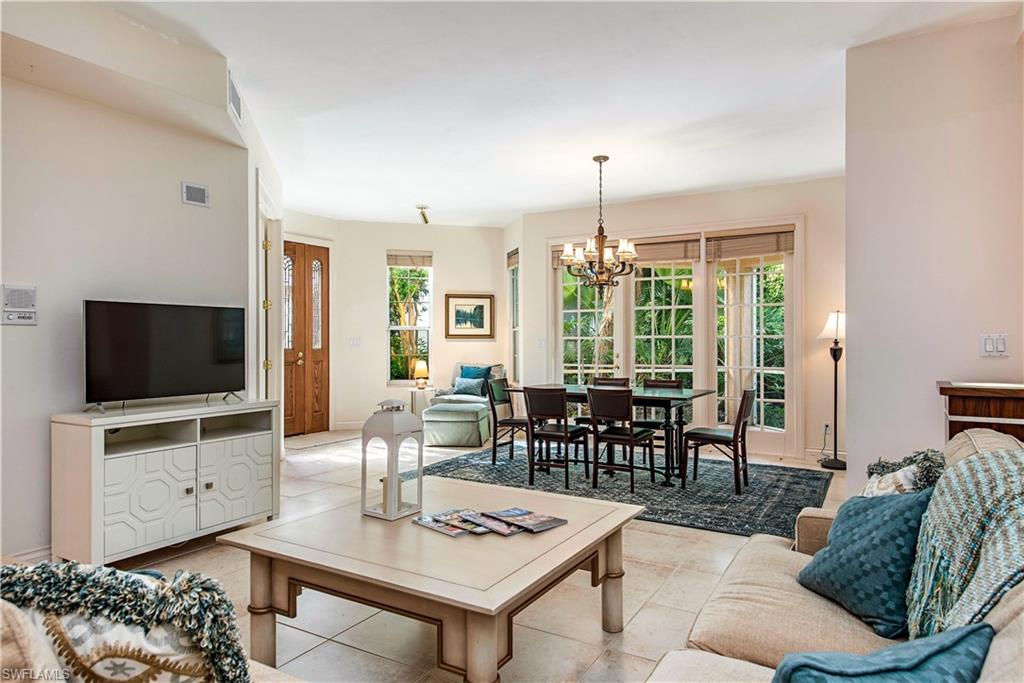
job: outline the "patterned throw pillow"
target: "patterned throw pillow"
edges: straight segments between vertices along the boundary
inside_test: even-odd
[[[471,379],[463,377],[455,378],[453,389],[453,393],[477,396],[483,396],[485,379]]]
[[[919,467],[915,464],[885,475],[875,475],[870,478],[858,495],[867,497],[907,493],[916,490]]]
[[[45,562],[33,566],[3,565],[0,569],[0,597],[16,606],[38,633],[45,637],[76,680],[95,681],[141,681],[246,683],[250,680],[248,662],[235,619],[234,607],[218,582],[202,575],[180,572],[171,582],[101,566]]]
[[[927,449],[914,452],[898,461],[894,462],[881,459],[867,467],[867,473],[870,477],[886,475],[916,464],[915,483],[916,490],[922,490],[934,486],[943,472],[946,465],[946,459],[942,451]]]
[[[469,379],[481,379],[486,380],[490,378],[491,366],[473,366],[465,365],[461,367],[460,374],[461,377]]]
[[[886,638],[896,638],[907,634],[906,592],[909,585],[921,520],[934,490],[930,488],[923,491],[896,496],[854,497],[840,506],[828,535],[828,545],[818,552],[796,578],[801,585],[838,603],[871,626],[875,633]]]
[[[772,683],[839,683],[843,681],[909,683],[913,681],[978,681],[994,634],[993,628],[988,624],[983,623],[949,630],[937,635],[909,641],[866,655],[856,655],[838,652],[830,653],[797,653],[786,655],[776,670]]]

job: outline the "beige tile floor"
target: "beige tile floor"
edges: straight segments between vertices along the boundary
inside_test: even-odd
[[[622,633],[609,635],[600,629],[600,589],[590,587],[588,574],[576,573],[517,616],[514,627],[514,658],[500,670],[504,683],[644,681],[664,652],[683,646],[689,629],[698,610],[745,539],[731,535],[636,520],[625,529],[624,548],[626,576],[624,602],[626,624]],[[311,681],[425,683],[460,681],[460,677],[436,668],[435,627],[311,590],[300,595],[296,619],[278,618],[278,667],[294,676]],[[316,448],[290,449],[282,465],[281,517],[294,517],[359,498],[360,441],[341,441]],[[245,645],[249,642],[248,589],[248,553],[216,544],[210,536],[174,549],[166,549],[124,562],[118,566],[149,566],[172,576],[177,569],[203,572],[220,580],[236,608]],[[836,508],[845,497],[845,475],[837,472],[824,505]],[[428,463],[452,457],[467,449],[426,448],[425,459]],[[751,461],[816,468],[814,461],[751,457]],[[380,464],[383,455],[378,451],[373,458]]]

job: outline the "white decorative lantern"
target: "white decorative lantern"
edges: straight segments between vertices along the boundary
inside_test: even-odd
[[[362,472],[361,505],[363,514],[387,520],[394,520],[421,512],[422,506],[423,449],[422,421],[416,416],[405,410],[407,404],[400,400],[387,400],[377,404],[381,407],[365,423],[362,430]],[[381,439],[386,449],[387,472],[383,475],[368,472],[368,446],[373,439]],[[407,449],[403,454],[402,445],[408,438],[416,442],[415,457]],[[379,491],[381,496],[378,503],[374,494]],[[374,502],[368,504],[368,497]]]

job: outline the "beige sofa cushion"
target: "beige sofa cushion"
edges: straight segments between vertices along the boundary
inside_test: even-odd
[[[33,677],[42,680],[62,680],[53,677],[61,672],[62,668],[55,653],[41,633],[33,626],[26,614],[13,604],[4,600],[0,600],[0,655],[0,660],[5,671],[33,671]],[[50,677],[46,678],[48,672]]]
[[[900,642],[879,637],[869,626],[837,604],[802,587],[796,580],[797,573],[811,560],[810,556],[790,550],[791,541],[778,537],[754,536],[738,553],[698,615],[690,632],[688,647],[744,660],[774,669],[788,652],[840,651],[858,654],[866,654]]]
[[[965,458],[975,454],[996,450],[1014,450],[1024,448],[1024,444],[1011,435],[986,428],[975,428],[960,432],[948,441],[944,449],[944,454],[947,468]]]
[[[648,683],[768,683],[773,679],[774,670],[744,661],[697,650],[678,650],[667,653],[660,661],[648,679]]]

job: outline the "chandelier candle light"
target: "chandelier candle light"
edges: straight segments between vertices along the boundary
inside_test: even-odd
[[[598,297],[603,298],[605,288],[619,286],[618,277],[632,274],[637,254],[635,245],[627,239],[619,239],[617,248],[607,246],[608,239],[605,234],[603,216],[603,163],[609,160],[609,156],[599,155],[592,158],[599,166],[599,206],[598,229],[596,236],[587,240],[585,247],[576,247],[571,243],[565,243],[563,252],[560,258],[569,274],[580,279],[582,285],[597,288]]]

